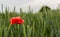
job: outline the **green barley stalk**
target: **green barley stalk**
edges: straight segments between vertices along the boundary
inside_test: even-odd
[[[24,37],[28,37],[26,35],[25,25],[23,23],[23,29]]]
[[[2,37],[2,28],[0,28],[0,37]]]

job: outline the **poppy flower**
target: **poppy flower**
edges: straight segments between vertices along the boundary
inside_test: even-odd
[[[14,24],[23,24],[24,22],[24,20],[20,17],[13,17],[10,19],[10,23],[13,25]]]

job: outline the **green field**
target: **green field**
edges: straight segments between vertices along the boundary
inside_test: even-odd
[[[16,12],[15,9],[15,7],[13,11],[9,11],[9,10],[6,6],[5,11],[4,13],[3,8],[1,13],[0,11],[0,37],[60,37],[60,10],[59,9],[53,10],[46,7],[42,7],[38,12],[33,13],[33,11],[31,11],[25,12],[21,10],[23,9],[20,9],[20,12]],[[20,25],[19,24],[17,25],[10,25],[10,18],[14,17],[18,17],[17,16],[23,17],[21,18],[24,19],[24,24]]]

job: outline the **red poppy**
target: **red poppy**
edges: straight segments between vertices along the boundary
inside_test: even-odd
[[[24,20],[20,17],[13,17],[10,19],[10,23],[13,25],[14,24],[23,24],[24,22]]]

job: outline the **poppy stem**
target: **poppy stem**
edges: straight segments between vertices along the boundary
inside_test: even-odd
[[[18,23],[18,37],[20,37],[20,25]]]
[[[9,25],[8,30],[11,28],[11,25]]]

